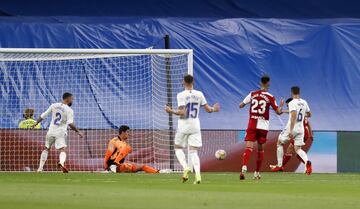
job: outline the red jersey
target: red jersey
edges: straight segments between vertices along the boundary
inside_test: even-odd
[[[251,92],[250,93],[243,101],[244,105],[250,103],[249,116],[249,120],[248,129],[252,129],[269,130],[269,117],[270,105],[275,111],[278,109],[278,105],[276,103],[275,97],[268,92],[264,90],[259,90]]]

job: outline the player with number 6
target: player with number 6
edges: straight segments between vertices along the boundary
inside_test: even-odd
[[[243,156],[242,169],[240,175],[240,180],[245,180],[245,174],[247,171],[247,167],[250,157],[251,153],[253,150],[254,142],[257,142],[258,146],[257,156],[256,167],[254,174],[254,179],[260,179],[261,177],[259,171],[261,167],[264,156],[263,144],[266,142],[268,130],[269,130],[269,115],[270,107],[275,110],[278,115],[282,114],[282,108],[284,104],[284,100],[282,98],[279,107],[276,103],[275,97],[268,92],[270,85],[270,76],[264,75],[261,79],[261,88],[262,89],[250,92],[246,97],[240,104],[240,108],[244,108],[248,104],[250,104],[249,115],[249,120],[245,138],[246,145],[245,150]]]
[[[65,149],[67,146],[66,142],[67,132],[68,126],[73,130],[78,133],[80,137],[83,137],[83,133],[79,131],[79,129],[75,126],[74,121],[74,114],[71,108],[74,98],[71,93],[65,92],[62,97],[63,101],[61,102],[51,104],[49,108],[43,113],[41,115],[37,121],[33,126],[34,127],[46,118],[51,112],[52,118],[49,129],[46,136],[45,143],[45,148],[42,152],[40,158],[39,168],[38,168],[37,172],[43,172],[43,167],[46,161],[47,161],[48,153],[52,145],[55,144],[55,148],[60,151],[59,160],[58,165],[65,174],[69,170],[65,167],[66,155]]]

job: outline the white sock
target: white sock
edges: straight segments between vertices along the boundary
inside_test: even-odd
[[[38,170],[41,170],[42,172],[45,163],[46,163],[48,155],[48,151],[47,150],[43,150],[40,157],[40,161]]]
[[[307,154],[301,149],[298,149],[296,152],[303,160],[305,163],[306,164],[308,160]]]
[[[185,154],[182,149],[175,149],[175,153],[177,158],[179,162],[182,166],[184,170],[187,169],[188,169],[188,164],[187,166],[186,158]]]
[[[200,161],[197,150],[190,150],[189,152],[190,158],[192,162],[194,169],[196,175],[200,175]]]
[[[284,153],[283,145],[279,144],[277,146],[277,162],[279,167],[281,167],[283,163],[283,159]]]
[[[66,153],[62,151],[61,153],[60,151],[59,160],[60,164],[63,166],[64,166],[66,159]]]

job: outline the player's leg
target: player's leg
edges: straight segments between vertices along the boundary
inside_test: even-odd
[[[198,151],[199,149],[202,145],[201,132],[197,132],[199,133],[191,134],[188,139],[189,147],[189,156],[193,166],[195,173],[195,179],[194,184],[200,184],[201,182],[200,160],[200,159],[198,155]]]
[[[277,143],[277,165],[270,165],[271,171],[274,172],[283,171],[283,167],[284,153],[284,147],[283,147],[288,141],[289,140],[288,133],[286,130],[283,130],[279,135]]]
[[[154,174],[155,173],[159,173],[159,170],[153,167],[146,165],[141,165],[141,170],[145,172],[146,173],[150,173]]]
[[[48,153],[50,149],[45,146],[40,156],[39,165],[39,166],[37,170],[37,172],[42,172],[43,170],[43,168],[46,162],[48,157]]]
[[[258,141],[257,159],[256,160],[256,168],[254,174],[254,179],[258,180],[261,179],[260,171],[262,163],[264,158],[264,154],[263,143],[259,143]]]
[[[258,179],[257,180],[261,178],[260,171],[264,157],[264,153],[263,144],[265,144],[267,139],[267,135],[268,131],[264,130],[258,130],[257,132],[257,136],[258,148],[257,153],[256,168],[254,174],[254,179]]]
[[[251,129],[247,129],[246,131],[245,142],[245,149],[243,154],[242,165],[240,175],[240,180],[246,179],[245,178],[245,174],[247,171],[247,167],[252,151],[253,151],[254,141],[256,141],[256,133],[255,131]]]
[[[52,145],[55,141],[55,138],[47,134],[46,137],[45,142],[45,146],[40,156],[39,165],[38,170],[37,168],[37,172],[42,172],[43,170],[43,168],[46,162],[48,157],[48,153]]]
[[[295,151],[300,158],[305,162],[306,170],[306,174],[309,175],[312,173],[312,166],[311,161],[309,161],[308,157],[305,151],[303,151],[301,147],[305,144],[303,140],[303,134],[295,134],[294,139],[294,147]]]
[[[66,157],[67,157],[66,150],[67,145],[66,144],[66,135],[62,135],[64,136],[60,136],[56,137],[55,144],[55,148],[60,152],[59,155],[59,161],[58,165],[62,171],[64,173],[68,173],[68,169],[65,167]]]
[[[183,172],[182,181],[185,182],[188,180],[189,172],[190,174],[191,170],[188,165],[187,162],[185,154],[183,150],[186,147],[187,143],[187,135],[179,132],[177,132],[175,136],[175,154],[179,162],[183,169]]]
[[[291,142],[287,148],[286,152],[283,158],[283,162],[282,166],[284,167],[289,161],[293,155],[294,151],[294,147],[293,142],[292,143]]]

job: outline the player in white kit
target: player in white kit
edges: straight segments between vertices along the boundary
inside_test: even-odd
[[[305,100],[300,98],[300,88],[296,86],[291,88],[292,97],[292,101],[288,103],[289,119],[285,129],[280,134],[278,139],[277,152],[278,165],[282,166],[282,162],[284,153],[283,145],[292,139],[294,140],[294,147],[295,151],[302,159],[306,166],[306,174],[309,175],[312,173],[312,168],[311,161],[309,161],[306,153],[300,148],[305,145],[304,140],[304,136],[305,132],[304,127],[304,121],[305,117],[311,117],[311,113],[308,104]]]
[[[55,148],[60,151],[59,160],[58,165],[65,174],[69,170],[65,167],[66,155],[65,149],[67,146],[66,141],[68,125],[72,129],[79,134],[80,137],[83,137],[83,133],[78,130],[74,123],[74,115],[73,111],[70,106],[71,106],[74,99],[72,93],[63,93],[63,101],[60,103],[54,103],[43,113],[41,115],[34,126],[34,127],[47,117],[50,114],[52,114],[52,117],[49,129],[46,136],[45,145],[45,149],[41,152],[39,167],[37,171],[39,172],[43,171],[43,167],[47,159],[49,150],[53,144],[55,144]]]
[[[177,102],[178,108],[176,111],[167,105],[165,108],[166,113],[174,114],[179,116],[178,125],[177,131],[175,137],[175,153],[178,160],[182,166],[184,171],[182,178],[183,182],[188,181],[188,176],[191,171],[191,169],[187,163],[185,154],[183,150],[189,144],[189,156],[195,171],[195,179],[194,184],[198,184],[201,182],[200,167],[200,160],[198,154],[198,150],[202,145],[200,122],[199,117],[200,107],[204,108],[206,112],[210,113],[219,111],[220,107],[218,103],[214,104],[212,107],[208,105],[204,96],[202,92],[193,89],[193,84],[194,80],[192,75],[185,75],[184,78],[183,83],[185,90],[177,94]]]

